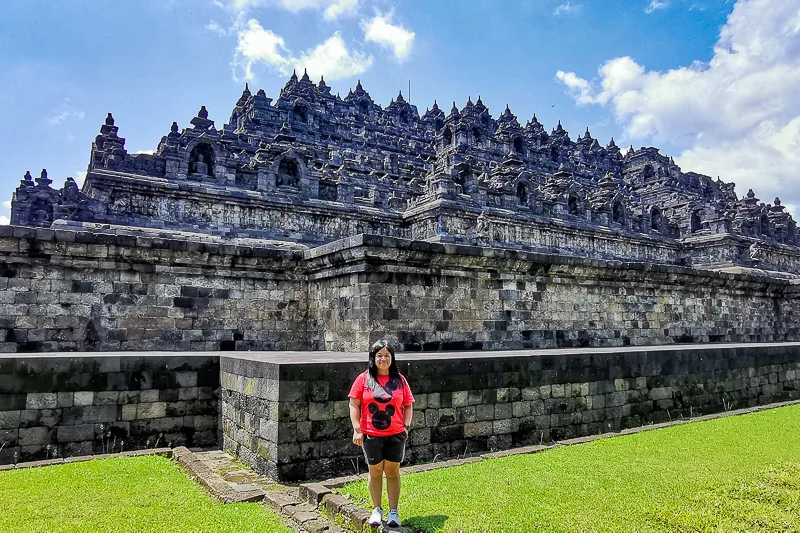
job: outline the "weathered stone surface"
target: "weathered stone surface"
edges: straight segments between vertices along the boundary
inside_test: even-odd
[[[553,441],[582,442],[598,434],[640,428],[671,419],[690,419],[702,414],[772,401],[779,396],[800,397],[800,343],[576,349],[541,352],[464,352],[456,354],[399,354],[398,364],[418,398],[425,398],[425,409],[416,406],[405,457],[412,462],[429,462],[522,446],[537,447]],[[350,362],[362,359],[356,354],[338,354],[342,361],[331,360],[331,354],[238,354],[230,358],[250,362],[238,366],[254,374],[280,360],[281,374],[292,386],[281,387],[286,399],[279,396],[276,409],[259,409],[252,396],[225,388],[221,392],[221,413],[224,441],[236,444],[230,447],[244,462],[274,464],[275,475],[284,480],[322,479],[366,469],[359,448],[352,446],[350,420],[336,417],[336,411],[319,409],[322,404],[296,393],[307,389],[297,378],[301,375],[326,382],[331,403],[344,402],[352,381],[365,366]],[[479,397],[486,403],[469,406],[469,396]],[[233,362],[224,362],[223,367],[233,369]]]

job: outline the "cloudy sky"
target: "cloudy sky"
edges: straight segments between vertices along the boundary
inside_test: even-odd
[[[0,111],[5,127],[0,130],[0,222],[7,222],[9,199],[26,169],[36,175],[45,166],[59,188],[68,175],[83,180],[92,142],[107,112],[113,112],[129,152],[153,150],[174,119],[183,128],[203,104],[220,127],[225,122],[246,81],[275,98],[293,69],[306,69],[316,82],[322,74],[334,91],[343,95],[360,80],[376,101],[385,106],[401,89],[422,112],[436,99],[444,109],[480,95],[496,117],[508,104],[523,124],[534,114],[550,129],[560,120],[573,138],[588,127],[604,144],[612,135],[621,146],[657,146],[685,169],[736,182],[740,196],[751,187],[764,202],[780,196],[784,204],[800,204],[800,0],[141,0],[121,2],[102,0],[4,0],[0,28]]]

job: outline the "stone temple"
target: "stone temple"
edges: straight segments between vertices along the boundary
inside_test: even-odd
[[[0,251],[8,283],[25,293],[6,297],[3,350],[25,352],[91,350],[337,350],[361,352],[375,338],[386,337],[405,350],[503,349],[793,340],[798,331],[791,311],[800,263],[796,223],[780,203],[762,204],[751,191],[740,200],[731,184],[683,170],[653,147],[621,151],[612,139],[605,147],[587,131],[573,140],[560,124],[548,133],[534,116],[523,127],[508,107],[495,119],[480,98],[445,113],[435,102],[423,115],[400,94],[382,109],[359,83],[343,99],[305,75],[291,77],[275,101],[245,86],[226,124],[218,129],[203,106],[184,130],[174,123],[152,154],[129,154],[110,113],[93,143],[86,180],[80,190],[70,177],[61,189],[53,189],[45,170],[34,180],[28,172],[13,195],[11,225],[0,232],[10,240]]]
[[[523,127],[508,107],[495,119],[480,99],[445,113],[435,102],[423,115],[400,94],[385,109],[376,104],[360,83],[342,99],[322,80],[316,85],[305,75],[291,77],[274,103],[261,89],[254,94],[246,87],[225,125],[218,129],[203,106],[185,130],[174,123],[153,154],[129,154],[110,112],[93,144],[87,176],[81,191],[70,177],[60,190],[53,189],[45,171],[35,180],[27,173],[13,196],[11,224],[26,226],[104,228],[118,233],[143,228],[212,235],[224,239],[268,239],[312,247],[362,233],[433,242],[475,244],[574,256],[723,269],[750,268],[799,273],[796,223],[776,198],[773,204],[761,203],[751,191],[739,200],[732,184],[691,172],[685,172],[655,148],[621,150],[612,139],[605,147],[587,131],[573,140],[560,124],[549,133],[534,115]]]
[[[413,463],[613,431],[704,414],[798,399],[800,387],[800,255],[796,223],[778,202],[762,204],[752,192],[739,199],[732,185],[683,170],[653,147],[623,152],[611,141],[604,147],[588,131],[573,141],[560,124],[548,133],[535,117],[522,126],[508,107],[495,119],[479,98],[446,113],[435,104],[422,115],[401,95],[382,109],[359,84],[342,99],[305,76],[292,76],[275,101],[246,87],[226,124],[218,130],[203,106],[187,129],[174,123],[153,154],[129,154],[110,113],[93,144],[86,181],[80,190],[72,179],[56,190],[44,170],[35,181],[28,172],[13,196],[11,226],[0,226],[0,353],[0,422],[0,464],[107,452],[111,435],[128,450],[152,447],[152,443],[225,448],[259,472],[281,480],[323,479],[363,469],[362,453],[352,444],[347,393],[354,377],[364,370],[366,348],[381,337],[399,347],[399,368],[411,380],[416,401],[407,457]]]

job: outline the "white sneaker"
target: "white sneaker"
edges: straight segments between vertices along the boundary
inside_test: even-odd
[[[387,526],[392,527],[399,527],[400,525],[399,512],[395,509],[391,509],[388,514],[387,519]]]
[[[375,507],[371,514],[368,522],[370,526],[381,526],[383,516],[381,507]]]

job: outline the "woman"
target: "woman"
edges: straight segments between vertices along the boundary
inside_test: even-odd
[[[370,348],[368,370],[357,377],[350,391],[350,417],[353,428],[353,443],[362,448],[369,467],[369,490],[374,507],[369,522],[371,526],[381,525],[383,512],[381,507],[383,476],[386,475],[387,497],[390,509],[387,518],[387,525],[393,527],[399,526],[398,502],[400,493],[399,465],[403,459],[408,432],[412,420],[414,399],[406,379],[398,371],[393,348],[385,341],[378,341]]]

